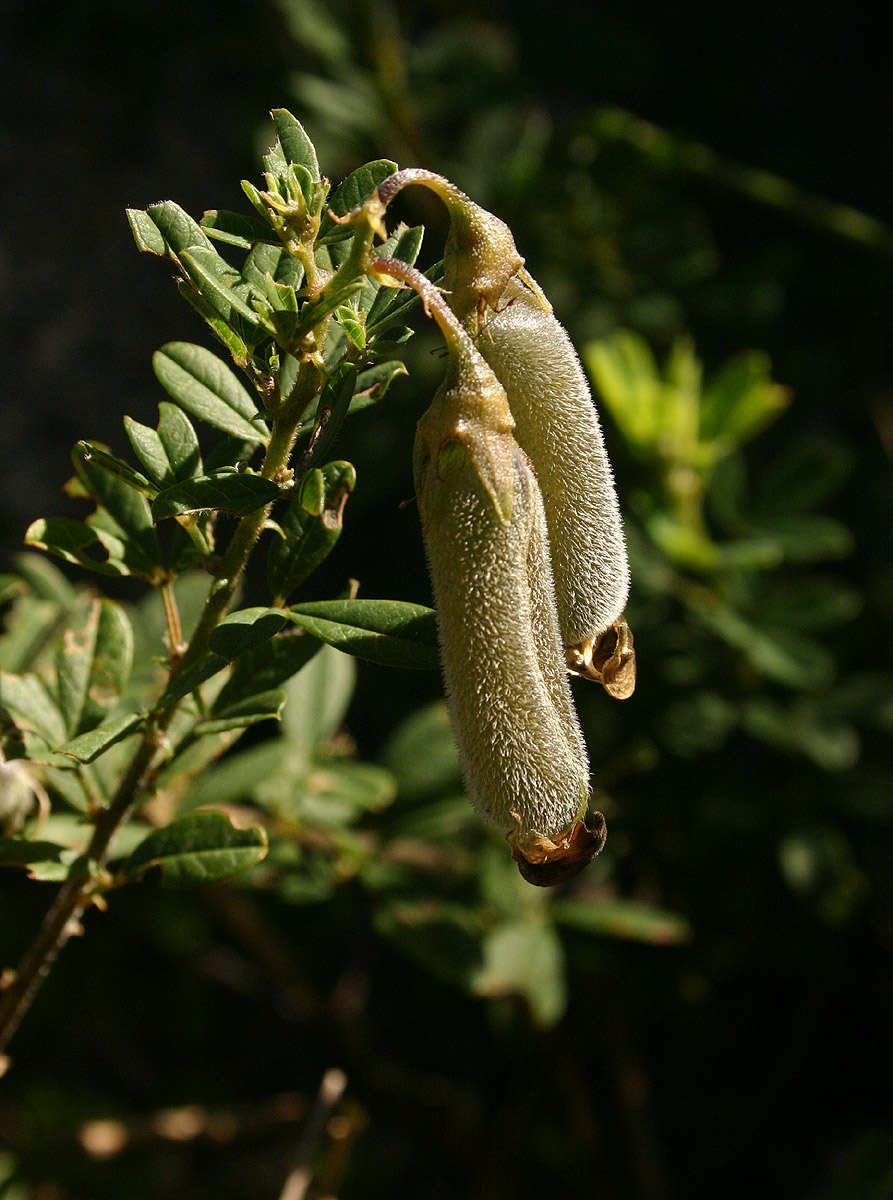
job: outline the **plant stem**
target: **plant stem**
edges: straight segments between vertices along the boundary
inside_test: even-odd
[[[11,981],[0,994],[0,1054],[6,1049],[66,941],[78,927],[78,922],[100,886],[95,874],[104,864],[115,832],[141,800],[146,798],[155,775],[154,759],[177,707],[175,703],[151,716],[128,768],[108,806],[99,811],[88,849],[74,864],[48,912],[33,943],[23,957]],[[210,635],[228,609],[240,577],[269,512],[269,505],[242,518],[228,547],[216,581],[209,594],[202,616],[181,658],[174,657],[168,683],[185,668],[194,664],[206,652]],[[274,420],[273,431],[260,474],[272,480],[287,467],[305,405],[322,382],[319,370],[307,363],[294,393]],[[171,609],[164,603],[172,638],[180,620],[171,621]]]
[[[168,580],[161,585],[159,589],[165,613],[168,628],[169,650],[172,663],[178,659],[184,648],[180,618],[172,581]]]

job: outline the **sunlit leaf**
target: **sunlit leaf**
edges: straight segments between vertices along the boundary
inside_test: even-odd
[[[285,614],[278,609],[259,607],[254,607],[231,612],[220,622],[211,635],[210,644],[213,651],[230,660],[234,659],[266,642],[282,629],[286,621]]]
[[[163,880],[169,884],[190,885],[203,884],[235,874],[260,862],[267,854],[267,835],[260,825],[247,829],[236,829],[225,814],[213,812],[196,812],[179,818],[166,827],[152,832],[118,868],[120,876],[126,881],[136,881],[152,868],[160,868]]]
[[[311,635],[345,652],[383,665],[415,669],[435,669],[439,663],[435,612],[423,606],[401,601],[356,599],[310,602],[293,606],[287,612],[288,617]]]
[[[219,510],[242,516],[255,511],[279,497],[280,489],[274,482],[250,472],[222,470],[213,474],[180,481],[160,491],[152,505],[152,512],[156,521],[183,515],[213,510]]]
[[[308,171],[312,180],[317,183],[320,179],[320,173],[315,149],[312,142],[297,119],[287,109],[281,108],[272,111],[281,148],[287,163],[300,165]]]
[[[91,763],[112,746],[134,733],[140,728],[145,719],[145,713],[125,713],[106,722],[66,742],[58,748],[57,753],[70,757],[82,763]]]
[[[255,402],[236,377],[220,359],[202,347],[188,343],[174,342],[165,345],[153,355],[153,369],[163,387],[188,413],[229,434],[247,441],[268,443],[269,431],[260,416]]]

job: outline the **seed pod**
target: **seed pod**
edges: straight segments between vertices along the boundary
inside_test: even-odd
[[[628,564],[614,482],[594,404],[577,354],[537,283],[524,268],[509,227],[439,175],[410,168],[387,178],[377,192],[381,210],[402,187],[416,182],[428,187],[444,200],[451,218],[444,259],[445,283],[452,308],[503,385],[516,426],[515,437],[530,458],[541,487],[548,529],[559,621],[569,671],[601,682],[612,697],[627,698],[635,688],[635,657],[632,634],[622,615],[629,589]]]
[[[523,876],[544,887],[576,873],[601,849],[606,834],[600,813],[590,831],[584,821],[589,798],[588,767],[584,740],[574,711],[562,655],[541,498],[530,463],[511,435],[512,424],[502,388],[431,284],[411,269],[381,261],[381,268],[417,286],[444,333],[450,354],[446,378],[417,426],[413,475],[437,610],[441,654],[449,708],[468,790],[475,807],[507,836]]]
[[[635,685],[635,660],[631,633],[622,615],[629,591],[629,571],[617,496],[598,418],[581,364],[563,327],[519,274],[509,284],[498,308],[490,313],[477,345],[504,387],[516,425],[515,435],[536,468],[546,514],[561,629],[570,670],[602,682],[609,694],[621,699],[631,695]]]

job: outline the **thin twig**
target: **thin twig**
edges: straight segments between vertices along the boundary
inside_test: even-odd
[[[342,1097],[347,1085],[347,1077],[341,1069],[331,1068],[324,1074],[314,1106],[297,1146],[294,1163],[280,1194],[279,1200],[303,1200],[313,1177],[312,1161],[329,1119]]]

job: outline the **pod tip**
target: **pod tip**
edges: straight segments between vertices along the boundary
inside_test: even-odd
[[[633,694],[636,684],[636,657],[632,632],[624,618],[620,616],[604,631],[578,645],[566,648],[567,669],[573,674],[601,683],[610,696],[616,699],[627,699]]]
[[[507,838],[512,848],[513,857],[523,878],[534,886],[550,887],[567,881],[582,871],[604,846],[607,834],[605,818],[601,812],[593,812],[591,829],[582,818],[577,820],[564,835],[555,840],[537,833],[528,833],[520,837],[516,831],[508,834]]]

